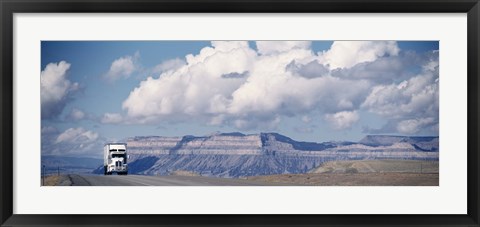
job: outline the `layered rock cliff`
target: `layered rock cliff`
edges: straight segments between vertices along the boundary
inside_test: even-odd
[[[224,133],[200,137],[191,136],[175,137],[164,137],[156,136],[127,138],[128,150],[130,155],[129,164],[129,172],[137,174],[167,174],[179,170],[189,171],[208,176],[229,177],[235,177],[289,173],[304,173],[326,161],[339,160],[382,159],[405,159],[438,160],[438,137],[369,136],[358,142],[330,142],[320,143],[296,141],[288,137],[275,133],[266,133],[247,135],[239,133]]]

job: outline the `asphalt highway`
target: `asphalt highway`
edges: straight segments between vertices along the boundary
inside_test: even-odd
[[[70,186],[76,186],[273,186],[288,185],[286,184],[279,184],[264,182],[252,181],[241,179],[218,178],[197,176],[156,176],[134,175],[88,175],[70,174],[66,176]]]

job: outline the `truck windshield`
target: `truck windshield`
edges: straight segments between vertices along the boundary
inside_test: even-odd
[[[123,158],[126,156],[123,154],[112,154],[112,158]]]

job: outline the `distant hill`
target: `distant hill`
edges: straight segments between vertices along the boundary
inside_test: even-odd
[[[358,142],[361,144],[377,147],[378,146],[390,146],[396,143],[407,143],[411,144],[419,150],[426,151],[438,151],[439,137],[419,137],[399,136],[377,135],[368,135]]]
[[[358,142],[325,142],[321,143],[297,141],[277,133],[264,133],[247,135],[236,132],[230,133],[218,133],[207,136],[201,136],[165,137],[157,136],[135,137],[126,139],[130,156],[129,163],[130,173],[141,174],[156,174],[165,175],[177,171],[186,171],[193,174],[222,177],[238,177],[290,173],[305,173],[328,161],[345,160],[380,159],[415,160],[438,160],[438,137],[379,136],[367,136]]]
[[[59,167],[61,172],[90,172],[94,169],[103,164],[103,160],[94,158],[74,157],[52,156],[43,155],[41,158],[41,162],[42,166],[45,165],[47,172],[56,172]]]

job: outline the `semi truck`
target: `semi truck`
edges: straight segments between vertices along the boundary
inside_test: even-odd
[[[128,159],[127,150],[127,143],[107,143],[104,147],[104,175],[111,175],[116,172],[119,175],[128,175],[128,170],[127,157]]]

